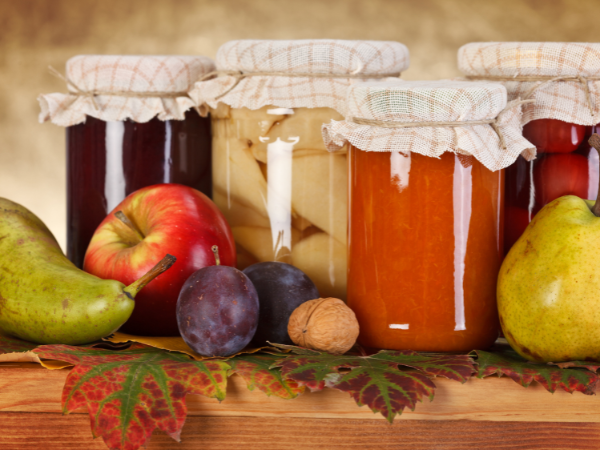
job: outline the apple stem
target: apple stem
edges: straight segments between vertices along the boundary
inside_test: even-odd
[[[217,245],[213,245],[211,249],[214,254],[215,260],[217,266],[220,265],[220,259],[219,255],[218,246]]]
[[[176,257],[168,254],[160,261],[150,270],[140,278],[125,288],[124,287],[124,291],[130,298],[134,298],[140,290],[144,287],[156,277],[164,272],[172,266],[176,262]]]
[[[130,219],[121,211],[117,211],[114,215],[124,224],[131,230],[133,231],[139,241],[142,241],[144,238],[144,236]]]
[[[588,143],[600,153],[600,135],[595,133],[589,138]],[[595,216],[600,217],[600,185],[599,188],[599,192],[598,192],[596,201],[594,205],[591,210]]]

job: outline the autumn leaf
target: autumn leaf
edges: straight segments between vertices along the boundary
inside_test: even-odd
[[[279,369],[274,369],[270,367],[281,357],[265,354],[250,354],[246,355],[241,355],[227,361],[232,367],[228,373],[236,373],[242,377],[245,381],[249,390],[253,390],[257,388],[269,396],[274,396],[285,399],[292,399],[304,392],[305,387],[293,381],[284,379]]]
[[[600,368],[600,363],[596,362],[588,361],[567,361],[569,362],[551,363],[547,363],[550,364],[555,365],[562,369],[571,368],[584,368],[593,372],[597,372]]]
[[[195,361],[184,355],[172,353],[134,343],[128,350],[119,351],[58,345],[39,346],[35,351],[40,357],[68,362],[75,366],[69,373],[62,394],[63,413],[68,413],[84,406],[88,407],[94,437],[101,436],[110,450],[135,450],[145,445],[156,427],[178,441],[187,413],[185,398],[187,394],[198,394],[223,401],[225,395],[229,365],[222,361]]]
[[[407,407],[414,411],[417,401],[422,401],[423,397],[433,398],[435,385],[428,376],[441,376],[463,382],[470,377],[474,370],[473,362],[468,356],[438,355],[421,355],[412,351],[382,351],[370,356],[351,356],[347,355],[337,356],[324,353],[310,355],[301,348],[302,354],[294,355],[277,361],[276,366],[281,367],[283,376],[315,391],[328,387],[348,392],[359,406],[368,405],[373,412],[379,412],[390,422]],[[399,366],[411,367],[410,371],[400,370]]]
[[[547,391],[553,393],[560,388],[570,393],[578,391],[588,395],[594,394],[596,384],[599,376],[587,370],[557,368],[546,364],[532,363],[523,358],[511,349],[504,349],[492,353],[476,350],[478,367],[478,379],[496,374],[500,376],[505,375],[527,388],[533,381],[539,382]]]
[[[475,371],[474,360],[467,355],[427,354],[420,354],[414,351],[381,351],[369,357],[369,358],[409,367],[421,371],[430,376],[438,376],[465,383]]]
[[[25,352],[30,351],[36,348],[38,344],[33,343],[16,338],[4,335],[0,333],[0,354],[20,352]]]

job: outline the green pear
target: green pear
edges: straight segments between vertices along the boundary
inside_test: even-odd
[[[40,219],[24,207],[0,197],[0,331],[25,340],[41,344],[66,344],[75,345],[93,342],[114,332],[128,319],[134,308],[134,297],[147,283],[170,267],[175,259],[170,254],[148,273],[128,287],[115,280],[104,280],[80,270],[65,257],[52,234]]]
[[[514,350],[527,359],[540,362],[554,362],[580,360],[600,361],[600,203],[581,199],[575,196],[565,196],[552,201],[537,214],[503,261],[499,275],[497,293],[499,315],[504,335]],[[600,136],[594,134],[589,143],[600,148]]]

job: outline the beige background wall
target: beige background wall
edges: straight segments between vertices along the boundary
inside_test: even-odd
[[[65,239],[65,157],[64,128],[36,122],[39,109],[36,98],[39,93],[65,91],[64,83],[48,74],[47,66],[51,65],[63,72],[67,58],[80,53],[149,54],[201,54],[213,57],[221,44],[231,39],[250,38],[277,39],[320,38],[397,40],[407,45],[411,53],[411,67],[402,77],[406,79],[435,79],[456,76],[456,52],[461,45],[473,41],[527,40],[532,41],[600,41],[600,0],[231,0],[0,0],[0,195],[25,205],[43,219],[64,247]]]

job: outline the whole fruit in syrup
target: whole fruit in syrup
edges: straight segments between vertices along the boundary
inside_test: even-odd
[[[299,269],[289,264],[278,262],[262,262],[247,267],[244,272],[252,282],[256,289],[260,303],[260,313],[257,331],[252,343],[257,346],[264,346],[268,342],[291,345],[293,341],[289,338],[287,327],[290,316],[295,309],[306,301],[319,298],[319,292],[315,285],[307,275]]]
[[[523,127],[523,136],[536,146],[538,153],[568,153],[576,150],[579,145],[584,141],[587,128],[583,125],[574,124],[555,119],[538,119],[530,122]]]
[[[542,207],[561,196],[572,195],[582,198],[586,198],[588,193],[589,176],[588,161],[584,156],[577,154],[556,154],[552,155],[546,155],[535,162],[534,174],[535,194],[538,207]]]
[[[242,272],[232,267],[219,265],[218,248],[213,246],[216,261],[216,265],[203,268],[193,273],[185,282],[178,298],[176,311],[179,330],[185,342],[196,352],[204,356],[227,356],[237,353],[246,347],[256,332],[259,314],[259,302],[257,293],[249,278]]]

